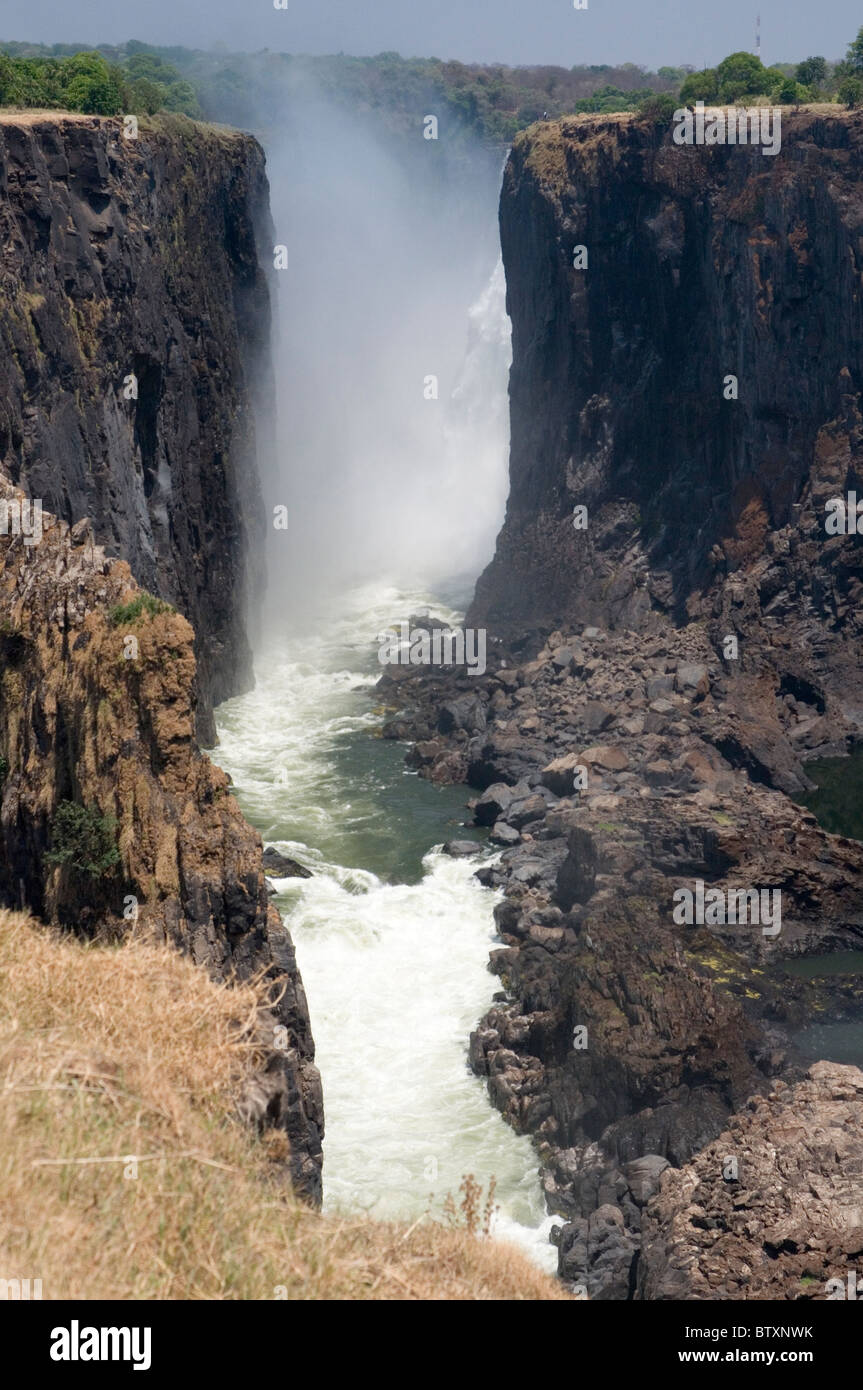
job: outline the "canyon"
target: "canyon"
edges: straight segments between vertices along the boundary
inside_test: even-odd
[[[472,672],[423,664],[390,666],[378,682],[386,740],[408,743],[407,765],[434,784],[469,787],[471,816],[496,851],[477,867],[479,883],[500,891],[491,968],[501,987],[469,1039],[469,1061],[506,1123],[535,1144],[564,1284],[595,1299],[815,1297],[863,1252],[856,1143],[863,1078],[857,1067],[804,1057],[796,1038],[814,1020],[860,1018],[863,990],[854,974],[791,978],[782,963],[861,947],[863,842],[826,831],[805,805],[813,760],[847,755],[860,740],[863,704],[858,658],[863,570],[855,536],[825,532],[827,500],[861,487],[861,115],[828,107],[783,113],[781,152],[766,161],[757,148],[675,145],[669,124],[626,114],[541,122],[517,137],[504,172],[499,221],[512,332],[510,491],[504,524],[464,621],[477,642]],[[323,1100],[308,1007],[291,937],[270,897],[260,834],[244,819],[227,775],[200,750],[215,741],[214,707],[247,689],[264,576],[261,476],[274,461],[268,260],[273,240],[263,153],[253,137],[168,116],[142,121],[138,140],[125,140],[120,119],[34,114],[0,118],[3,260],[0,276],[0,503],[42,499],[41,538],[0,534],[0,900],[105,944],[129,933],[172,944],[219,980],[264,977],[273,987],[255,1033],[262,1059],[242,1098],[244,1119],[285,1135],[285,1176],[313,1204],[321,1201]],[[781,894],[781,930],[740,919],[680,923],[672,905],[700,886],[709,895]],[[407,625],[433,634],[449,622],[424,615]]]

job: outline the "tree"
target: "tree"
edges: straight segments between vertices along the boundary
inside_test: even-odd
[[[785,78],[779,87],[776,96],[778,103],[782,105],[793,105],[798,106],[804,98],[805,94],[799,84],[793,78]]]
[[[851,72],[855,74],[863,74],[863,27],[858,32],[856,37],[848,47],[846,55],[846,61]]]
[[[859,106],[863,100],[863,78],[852,76],[846,76],[840,84],[837,93],[837,99],[849,109]]]
[[[681,87],[680,96],[681,105],[689,105],[699,100],[707,102],[717,100],[719,95],[717,73],[716,69],[707,69],[691,74],[685,79]]]
[[[123,96],[124,109],[135,114],[155,114],[164,104],[165,89],[161,85],[142,77],[126,84]]]
[[[827,73],[827,63],[825,57],[815,56],[807,58],[798,64],[795,73],[795,77],[798,83],[810,87],[817,87],[825,80]]]
[[[85,51],[77,54],[64,65],[65,91],[65,104],[71,109],[87,113],[113,115],[118,114],[122,107],[119,71],[110,68],[102,55],[96,51]]]
[[[638,104],[638,114],[657,125],[670,124],[678,107],[678,100],[670,93],[653,93]]]
[[[724,102],[734,102],[740,97],[762,93],[766,89],[765,69],[759,58],[747,51],[739,51],[728,56],[719,65],[716,71],[719,87],[719,97]]]
[[[12,103],[16,81],[15,66],[13,61],[4,55],[0,54],[0,105]]]

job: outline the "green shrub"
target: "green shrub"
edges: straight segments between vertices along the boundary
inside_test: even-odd
[[[719,89],[716,69],[706,69],[690,74],[683,82],[680,92],[680,100],[681,106],[692,105],[697,101],[712,102],[717,100],[719,95]]]
[[[795,77],[798,83],[807,87],[818,87],[825,79],[827,75],[827,63],[824,57],[814,56],[806,59],[798,64],[795,71]]]
[[[650,96],[641,101],[638,107],[639,115],[657,124],[668,124],[673,120],[674,114],[679,106],[678,99],[669,93],[658,93]]]
[[[129,603],[116,605],[109,610],[109,620],[112,626],[116,627],[133,623],[145,613],[151,617],[161,613],[172,612],[176,611],[171,604],[161,600],[148,592],[144,591]]]
[[[839,86],[836,99],[850,109],[860,106],[863,101],[863,79],[855,76],[848,76],[843,79]]]
[[[785,78],[776,91],[776,101],[782,105],[797,105],[805,98],[805,94],[799,83],[790,78]]]
[[[47,862],[54,866],[65,866],[82,875],[95,879],[105,877],[120,860],[120,854],[115,842],[116,822],[112,816],[103,816],[95,809],[71,801],[60,801],[51,825],[52,848],[46,855]]]

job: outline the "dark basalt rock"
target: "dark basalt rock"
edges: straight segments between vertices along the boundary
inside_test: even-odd
[[[293,877],[307,879],[313,876],[313,871],[281,853],[271,846],[263,850],[262,863],[264,872],[272,877],[279,878]]]
[[[137,140],[123,139],[121,118],[3,115],[0,124],[0,236],[5,247],[0,328],[0,455],[9,478],[49,511],[73,525],[88,517],[94,540],[127,561],[140,585],[176,606],[193,625],[196,641],[199,737],[209,745],[215,740],[212,706],[249,687],[252,660],[245,623],[262,595],[264,513],[258,485],[258,455],[272,444],[255,436],[255,404],[266,405],[273,391],[268,353],[270,309],[262,251],[272,245],[263,151],[251,136],[174,117],[154,117],[143,124]],[[130,373],[137,378],[137,399],[123,398]]]
[[[700,1299],[824,1300],[849,1297],[849,1272],[854,1271],[859,1285],[863,1240],[863,1212],[860,1205],[861,1157],[859,1137],[863,1118],[863,1074],[858,1068],[822,1062],[810,1067],[806,1078],[791,1089],[780,1081],[769,1097],[757,1097],[728,1123],[727,1130],[681,1168],[665,1170],[644,1215],[636,1295],[639,1300]]]

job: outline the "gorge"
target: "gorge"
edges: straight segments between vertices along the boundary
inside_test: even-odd
[[[274,145],[268,165],[255,138],[177,117],[154,117],[128,142],[117,118],[4,114],[0,122],[4,233],[0,426],[4,499],[43,498],[43,539],[0,535],[0,898],[104,943],[131,931],[173,944],[216,977],[273,981],[244,1118],[287,1137],[286,1171],[300,1194],[333,1210],[418,1220],[468,1173],[497,1185],[498,1228],[584,1297],[616,1301],[810,1297],[863,1253],[859,1147],[863,998],[856,974],[785,972],[782,962],[838,958],[861,948],[863,844],[818,823],[810,766],[851,753],[862,725],[858,537],[824,531],[824,503],[861,486],[860,162],[863,116],[817,107],[783,114],[782,151],[675,146],[668,122],[628,114],[541,121],[516,138],[502,177],[499,252],[486,198],[497,183],[498,150],[428,169],[363,134],[346,135],[325,102],[312,108],[306,146]],[[482,670],[377,663],[376,635],[390,625],[456,622],[484,637]],[[699,884],[709,893],[781,895],[781,930],[767,934],[742,920],[681,924],[672,904]],[[851,1025],[850,1064],[804,1054],[798,1037],[825,1021]],[[107,866],[91,879],[59,812],[76,805]],[[492,560],[470,591],[502,517],[511,318],[510,488]],[[265,869],[263,843],[309,870],[308,878]],[[350,186],[355,253],[346,256],[338,208]],[[263,271],[283,241],[301,275]],[[429,372],[442,381],[440,411],[422,393]],[[289,506],[289,531],[268,525],[271,506]]]

